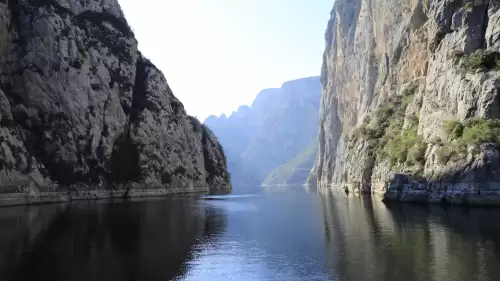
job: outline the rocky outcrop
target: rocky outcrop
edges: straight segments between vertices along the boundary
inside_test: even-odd
[[[0,1],[0,193],[23,193],[58,192],[85,188],[105,190],[136,183],[148,188],[179,188],[187,190],[207,186],[215,188],[228,186],[225,156],[214,134],[194,118],[187,115],[182,104],[172,93],[163,74],[137,50],[137,42],[116,0],[93,1],[73,0],[9,0]]]
[[[282,88],[268,89],[264,90],[259,93],[250,107],[242,106],[235,112],[228,117],[223,115],[219,117],[211,116],[204,122],[217,134],[227,153],[229,166],[233,181],[233,186],[245,186],[254,187],[262,184],[271,185],[277,185],[289,183],[303,184],[312,165],[313,156],[307,148],[313,147],[317,137],[318,110],[321,92],[320,77],[310,77],[283,83]]]
[[[322,72],[323,92],[320,110],[319,148],[315,166],[309,175],[308,184],[319,184],[320,189],[344,189],[348,192],[372,192],[383,196],[386,200],[432,202],[447,202],[459,204],[500,204],[500,188],[498,158],[500,105],[499,100],[500,78],[500,2],[495,0],[458,0],[454,1],[420,0],[396,1],[340,0],[335,3],[325,36],[326,47]]]

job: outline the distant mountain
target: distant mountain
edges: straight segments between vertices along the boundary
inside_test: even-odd
[[[307,149],[293,159],[278,167],[271,172],[267,176],[264,180],[262,184],[264,186],[289,185],[303,185],[309,174],[312,167],[314,163],[318,147],[316,138]]]
[[[254,186],[262,184],[275,185],[293,182],[301,183],[305,181],[314,161],[316,150],[316,140],[318,133],[318,115],[321,93],[320,77],[310,77],[284,83],[281,88],[267,89],[260,92],[251,106],[242,106],[228,117],[224,115],[219,117],[213,116],[208,117],[204,123],[213,130],[224,148],[228,159],[228,169],[232,176],[233,186]]]

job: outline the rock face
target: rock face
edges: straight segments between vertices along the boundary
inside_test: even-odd
[[[213,188],[226,187],[229,181],[224,153],[214,134],[194,118],[187,115],[181,103],[172,93],[163,74],[137,50],[137,42],[116,0],[91,1],[81,0],[0,0],[0,193],[61,191],[70,187],[107,189],[130,183],[140,184],[149,188],[181,188],[190,189],[209,186]]]
[[[220,117],[210,116],[205,122],[218,136],[226,151],[229,165],[229,170],[233,179],[233,186],[249,186],[254,187],[261,184],[265,181],[265,185],[273,185],[289,183],[296,183],[303,184],[312,165],[314,155],[309,147],[314,147],[317,137],[318,111],[321,92],[320,77],[310,77],[284,83],[281,88],[263,90],[257,96],[251,107],[245,106],[241,107],[228,118],[224,114]]]
[[[362,0],[338,0],[334,5],[325,35],[326,43],[322,73],[323,92],[320,109],[319,148],[315,165],[308,178],[308,184],[317,184],[321,190],[342,188],[347,191],[370,192],[382,195],[386,200],[432,202],[447,202],[459,204],[500,204],[499,164],[500,72],[500,0],[459,0],[451,1],[429,0],[382,1]]]

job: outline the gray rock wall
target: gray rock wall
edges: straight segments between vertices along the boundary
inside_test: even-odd
[[[444,199],[458,204],[467,203],[500,202],[500,182],[498,178],[498,139],[480,139],[478,128],[490,130],[495,136],[498,125],[493,125],[500,116],[499,100],[500,78],[500,0],[468,1],[408,0],[402,1],[340,0],[335,3],[325,36],[326,44],[322,74],[324,88],[320,111],[320,146],[315,165],[309,176],[308,184],[317,184],[324,189],[343,189],[377,193],[390,200],[440,202]],[[474,127],[475,132],[469,131],[469,136],[452,137],[445,129],[445,123],[451,121],[465,123],[480,120],[482,125]],[[395,97],[401,97],[394,112],[385,112]],[[404,197],[389,190],[407,190]],[[413,141],[407,149],[402,148],[407,140]],[[443,161],[443,153],[452,155]],[[418,151],[419,156],[407,156]],[[400,180],[403,174],[406,180]]]
[[[0,2],[0,193],[25,192],[30,190],[53,191],[84,185],[104,190],[123,183],[140,183],[156,188],[190,188],[208,186],[212,188],[229,187],[229,181],[224,154],[215,136],[194,118],[187,115],[181,102],[175,98],[162,73],[137,50],[137,42],[116,0],[93,1],[79,0],[14,0]]]

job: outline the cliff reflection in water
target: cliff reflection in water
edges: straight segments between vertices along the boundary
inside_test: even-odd
[[[205,205],[201,204],[194,198],[183,197],[139,202],[105,203],[82,203],[67,205],[20,207],[3,209],[0,218],[0,280],[169,280],[185,273],[188,260],[192,258],[195,244],[215,238],[226,228],[226,218]]]
[[[492,209],[453,209],[445,210],[438,206],[393,205],[387,206],[376,199],[372,201],[369,197],[357,198],[326,194],[320,197],[324,221],[325,245],[328,255],[328,267],[337,275],[331,277],[343,280],[461,280],[496,280],[500,274],[500,227],[497,222],[500,217],[500,211]]]

